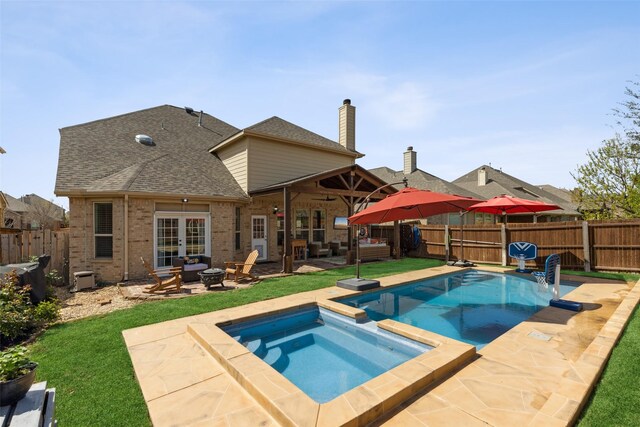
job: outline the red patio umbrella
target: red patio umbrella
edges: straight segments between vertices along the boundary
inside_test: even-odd
[[[466,211],[472,205],[477,204],[480,200],[472,198],[441,193],[407,187],[364,209],[348,218],[349,224],[378,224],[397,220],[410,219],[418,219],[444,213]]]
[[[349,224],[378,224],[397,220],[410,219],[418,219],[449,212],[467,211],[469,206],[478,203],[479,199],[435,192],[408,187],[394,194],[390,194],[386,198],[348,218]],[[359,279],[359,258],[356,263],[357,276]],[[359,251],[359,240],[357,240],[356,250]]]
[[[506,221],[506,215],[513,213],[534,213],[552,210],[561,209],[561,207],[554,204],[550,204],[538,201],[524,199],[504,194],[482,202],[470,206],[469,210],[497,215],[505,215],[505,223]]]

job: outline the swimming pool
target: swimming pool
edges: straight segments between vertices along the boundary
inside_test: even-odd
[[[479,349],[549,304],[553,287],[543,288],[534,281],[512,275],[473,270],[469,270],[451,275],[441,276],[405,285],[336,300],[338,302],[363,309],[371,320],[391,319],[408,324],[474,345]],[[575,288],[569,281],[560,284],[560,296],[564,295]]]
[[[315,306],[292,313],[279,314],[256,320],[243,322],[221,328],[227,333],[283,375],[318,403],[325,403],[347,391],[433,348],[431,347],[378,328],[374,322],[357,323],[354,319]]]

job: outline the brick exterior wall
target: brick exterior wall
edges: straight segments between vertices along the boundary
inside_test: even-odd
[[[153,265],[154,253],[154,212],[156,200],[130,197],[128,201],[128,242],[129,246],[128,265],[125,266],[124,253],[124,197],[98,198],[69,197],[70,225],[70,280],[72,281],[74,272],[90,270],[95,273],[96,281],[114,283],[123,280],[127,270],[129,279],[141,279],[148,276],[140,260],[140,256]],[[223,267],[225,261],[244,260],[251,250],[251,215],[267,215],[268,261],[280,262],[282,258],[281,249],[277,245],[277,230],[276,217],[273,213],[273,205],[283,207],[282,197],[267,197],[255,198],[250,205],[222,202],[209,202],[209,208],[211,216],[210,230],[212,267]],[[97,259],[94,255],[94,205],[97,202],[113,203],[113,259]],[[346,206],[339,200],[328,202],[312,200],[321,196],[301,195],[293,203],[293,216],[296,209],[305,209],[309,210],[321,208],[326,210],[326,241],[334,240],[347,241],[347,230],[333,230],[334,216],[346,216]],[[241,250],[235,251],[235,209],[238,205],[241,209]]]

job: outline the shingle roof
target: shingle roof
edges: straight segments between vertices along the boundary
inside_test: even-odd
[[[240,130],[207,114],[203,114],[202,127],[198,125],[200,113],[189,113],[184,109],[167,105],[156,107],[61,129],[60,153],[55,190],[56,194],[63,195],[76,191],[99,192],[133,192],[215,197],[215,196],[243,198],[247,196],[221,161],[214,155],[207,152],[209,148]],[[149,146],[136,142],[135,137],[138,133],[151,136],[155,145]]]
[[[361,156],[357,151],[352,151],[347,149],[338,143],[308,130],[291,123],[276,116],[275,116],[244,129],[252,133],[268,136],[315,145]]]
[[[572,203],[572,195],[571,191],[563,188],[559,188],[548,184],[538,185],[538,187],[568,202]]]
[[[29,205],[25,203],[19,199],[13,197],[7,193],[3,193],[5,197],[6,203],[7,201],[6,209],[10,210],[17,213],[21,213],[28,212],[30,209]]]
[[[448,194],[452,194],[466,197],[481,198],[480,196],[466,189],[435,176],[417,168],[415,171],[406,176],[410,187],[442,193]],[[387,167],[379,167],[368,171],[387,182],[399,182],[405,175],[403,171],[394,171]]]
[[[488,199],[503,194],[509,195],[529,200],[537,200],[558,205],[564,210],[562,212],[556,211],[545,212],[544,214],[549,214],[580,215],[575,204],[553,194],[537,186],[528,183],[503,172],[486,165],[483,165],[454,180],[453,183],[468,190],[476,193],[483,198]],[[478,172],[481,168],[485,169],[487,184],[483,186],[478,186]]]

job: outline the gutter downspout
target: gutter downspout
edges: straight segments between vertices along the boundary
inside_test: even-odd
[[[128,281],[129,275],[128,271],[129,261],[129,250],[128,239],[129,235],[128,224],[128,203],[129,201],[128,194],[125,194],[124,197],[124,257],[123,264],[124,262],[123,269],[124,270],[123,279],[124,281]]]

